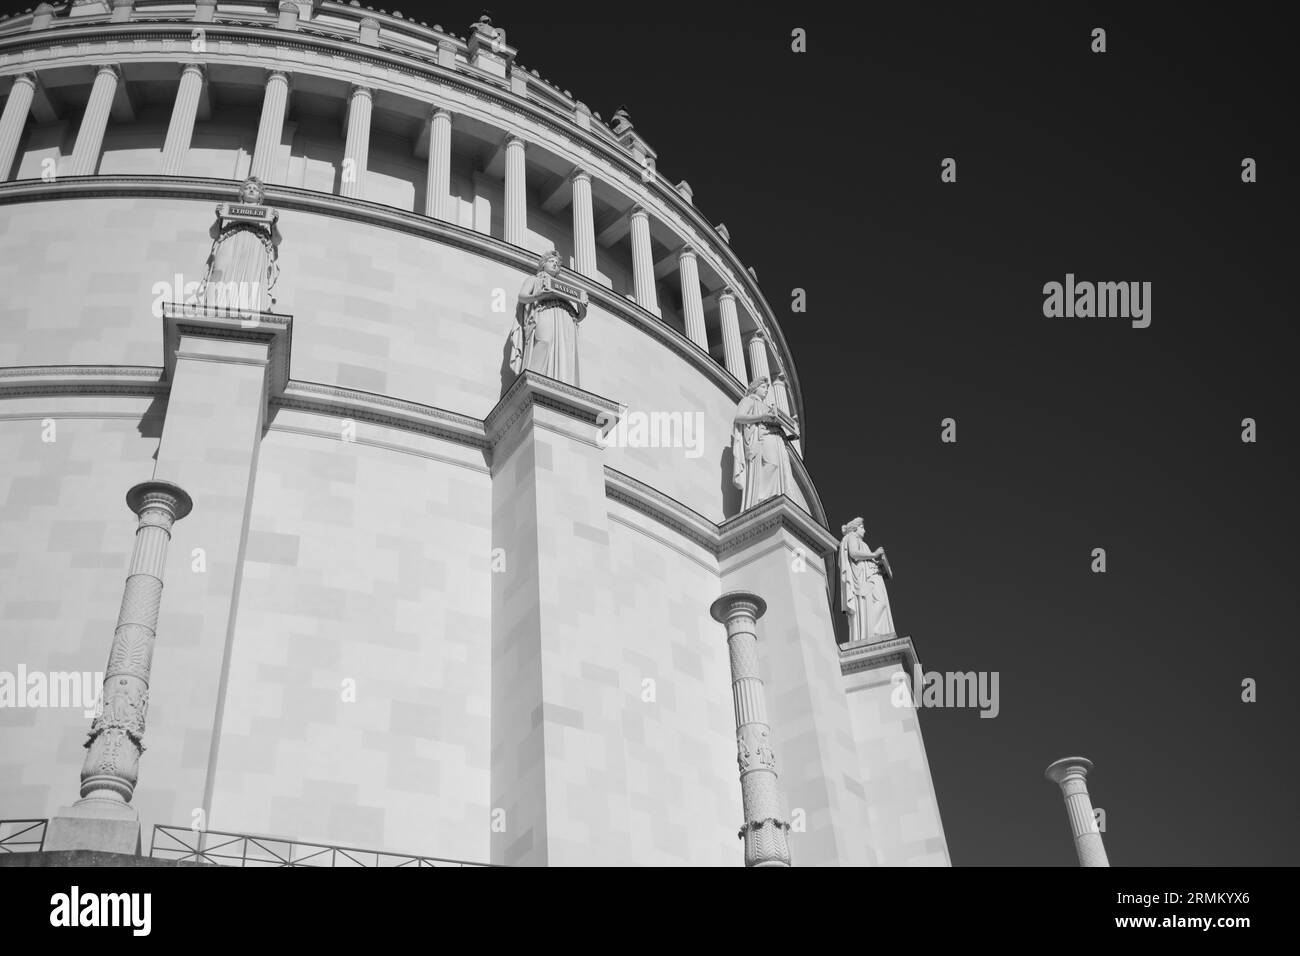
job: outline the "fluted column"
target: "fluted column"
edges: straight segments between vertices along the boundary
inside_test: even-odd
[[[250,172],[250,176],[256,176],[264,182],[272,182],[271,175],[276,153],[281,143],[289,91],[289,78],[286,72],[276,70],[268,73],[265,86],[263,104]]]
[[[360,86],[353,86],[349,97],[344,159],[344,174],[341,181],[340,194],[345,197],[364,198],[364,189],[368,158],[371,118],[373,106],[373,90]],[[350,167],[351,175],[347,175]]]
[[[1109,863],[1096,821],[1085,778],[1094,766],[1089,759],[1078,757],[1069,757],[1055,762],[1046,769],[1045,777],[1059,785],[1063,795],[1080,865],[1084,867],[1108,867]]]
[[[720,295],[719,302],[721,331],[724,350],[724,362],[727,369],[742,385],[747,385],[749,381],[746,372],[735,294],[730,288],[725,288]]]
[[[766,611],[766,602],[759,595],[746,591],[730,591],[719,598],[709,607],[712,617],[726,626],[731,671],[744,821],[739,835],[744,839],[745,866],[791,866],[787,834],[790,826],[782,811],[775,757],[771,744],[771,733],[766,710],[764,686],[758,672],[756,622]]]
[[[69,167],[69,175],[77,176],[94,175],[98,165],[105,132],[120,76],[119,70],[114,65],[99,65],[78,132]]]
[[[182,72],[163,149],[162,160],[162,175],[181,175],[192,137],[204,80],[203,67],[197,64],[187,64]]]
[[[81,799],[130,803],[137,782],[139,757],[142,753],[153,649],[163,587],[163,571],[173,523],[187,515],[193,506],[188,493],[170,482],[152,480],[134,486],[127,494],[127,503],[139,517],[134,547],[118,620],[106,668],[102,697],[102,712],[92,723],[81,778]]]
[[[686,244],[679,255],[679,269],[684,311],[685,329],[687,337],[703,350],[708,351],[708,344],[699,277],[697,255],[693,247]]]
[[[643,207],[637,206],[632,210],[630,220],[634,286],[634,295],[636,303],[643,308],[659,315],[654,278],[654,267],[649,225],[649,214]]]
[[[597,278],[597,269],[591,175],[585,170],[577,167],[571,176],[574,244],[575,271],[590,278]]]
[[[2,115],[0,115],[0,182],[8,179],[33,101],[36,81],[35,76],[29,72],[14,77],[13,84]]]
[[[445,221],[451,220],[450,181],[451,159],[451,113],[442,108],[435,108],[430,119],[430,128],[425,215]]]
[[[751,334],[748,344],[750,377],[752,381],[762,378],[766,378],[771,381],[764,332],[760,329]]]
[[[504,239],[510,244],[522,247],[526,245],[526,183],[525,142],[517,136],[509,136],[505,146],[505,182]]]

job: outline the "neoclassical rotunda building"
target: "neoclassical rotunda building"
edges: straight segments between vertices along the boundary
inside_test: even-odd
[[[842,521],[829,522],[801,456],[827,429],[805,418],[795,362],[757,282],[685,183],[662,176],[653,149],[623,110],[607,118],[523,64],[504,27],[481,19],[462,34],[354,3],[77,0],[0,19],[0,679],[1,846],[25,831],[43,852],[91,850],[227,862],[453,861],[515,865],[947,865],[949,859],[915,709],[898,705],[898,675],[917,665],[911,639],[891,632],[836,643]],[[95,674],[95,708],[56,699],[57,674]],[[771,485],[736,479],[751,446],[782,456]]]

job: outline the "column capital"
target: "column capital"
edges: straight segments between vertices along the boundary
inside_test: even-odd
[[[753,591],[735,590],[723,594],[710,605],[710,613],[715,621],[726,624],[736,618],[747,618],[756,622],[766,613],[767,607],[766,601]]]
[[[163,480],[154,479],[134,485],[127,493],[126,501],[131,510],[143,519],[145,511],[153,509],[163,509],[172,520],[181,520],[192,511],[193,502],[189,494],[176,484]]]
[[[513,133],[509,133],[506,138],[504,145],[507,148],[509,148],[517,146],[521,148],[526,147],[526,140],[520,135]]]
[[[1045,777],[1049,780],[1062,786],[1071,778],[1084,779],[1093,768],[1093,764],[1089,759],[1081,757],[1067,757],[1054,762],[1045,770]]]
[[[757,342],[761,343],[765,341],[766,337],[763,329],[759,327],[752,332],[749,337],[749,342],[752,343]]]
[[[686,258],[697,258],[697,252],[694,246],[689,243],[684,244],[679,252],[679,260]]]
[[[206,64],[196,62],[184,63],[181,71],[182,75],[189,73],[196,74],[203,78],[206,74]]]
[[[353,84],[350,88],[349,93],[349,100],[362,96],[373,100],[375,91],[372,87],[357,84]]]
[[[115,80],[121,80],[121,69],[119,65],[115,63],[102,63],[96,65],[96,76],[106,73],[111,74]]]
[[[265,72],[265,82],[268,84],[277,79],[283,81],[287,86],[291,81],[291,76],[288,70],[274,68],[268,68]]]
[[[449,120],[453,119],[455,114],[442,105],[435,104],[430,107],[430,119],[435,119],[441,116],[445,116]]]
[[[635,204],[629,212],[630,219],[635,219],[640,217],[649,218],[649,212],[646,207],[640,204]]]
[[[719,300],[726,299],[732,300],[733,302],[737,299],[736,294],[732,287],[728,285],[723,287],[723,288],[719,293]]]
[[[589,183],[592,181],[592,174],[585,168],[580,166],[576,166],[571,173],[569,178],[572,183],[580,180],[584,180]]]
[[[20,82],[34,89],[37,87],[37,80],[35,72],[25,72],[13,76],[13,85],[17,86]]]

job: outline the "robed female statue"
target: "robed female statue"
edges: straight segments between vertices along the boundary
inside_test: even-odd
[[[741,511],[745,510],[771,497],[792,492],[794,484],[787,444],[789,425],[769,401],[770,383],[767,377],[758,377],[751,385],[739,404],[734,418],[732,439],[733,461],[733,482],[742,493]]]
[[[198,299],[202,305],[243,314],[267,312],[275,302],[270,293],[278,277],[278,249],[281,238],[278,228],[278,211],[264,204],[264,186],[258,177],[250,177],[241,185],[238,202],[221,204],[216,209],[217,217],[210,232],[213,241],[204,278],[199,288]]]
[[[882,570],[888,567],[883,548],[872,550],[866,542],[863,519],[858,517],[842,527],[843,538],[840,545],[839,558],[841,606],[848,618],[850,639],[856,641],[877,641],[895,632]]]
[[[558,254],[552,249],[539,256],[536,274],[525,280],[519,292],[515,323],[512,327],[510,365],[515,374],[527,369],[572,385],[579,385],[578,363],[578,325],[587,315],[588,299],[586,292],[566,284],[560,278],[560,262]]]

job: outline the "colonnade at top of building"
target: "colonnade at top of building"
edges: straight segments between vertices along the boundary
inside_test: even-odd
[[[333,192],[347,198],[366,200],[373,135],[407,139],[411,157],[423,163],[423,201],[412,211],[447,222],[456,222],[456,200],[452,193],[453,157],[501,188],[503,214],[496,219],[496,237],[516,246],[529,247],[530,207],[535,218],[564,217],[572,224],[562,241],[571,244],[570,268],[593,281],[614,285],[598,268],[598,252],[630,275],[626,297],[662,321],[661,297],[668,296],[681,324],[674,326],[743,385],[763,375],[773,380],[777,404],[789,413],[794,409],[779,350],[771,343],[745,295],[739,295],[730,269],[709,245],[726,242],[725,226],[709,237],[674,220],[673,212],[601,171],[601,164],[582,161],[583,149],[563,150],[531,133],[526,123],[510,129],[509,119],[457,108],[455,102],[434,102],[356,77],[357,83],[302,65],[239,70],[222,60],[209,54],[182,52],[164,62],[96,61],[71,153],[61,165],[60,175],[96,175],[110,122],[133,121],[132,86],[146,87],[156,100],[161,70],[170,70],[175,86],[154,173],[183,176],[198,120],[210,114],[214,89],[242,87],[247,96],[250,72],[259,73],[260,110],[248,172],[271,185],[284,184],[278,158],[294,98],[301,92],[317,110],[335,108],[342,114],[343,151]],[[0,182],[10,179],[29,119],[38,124],[59,119],[55,103],[81,98],[42,95],[47,80],[67,86],[69,68],[45,70],[37,63],[15,77],[0,120]],[[504,44],[504,33],[480,20],[462,50],[438,42],[438,63],[517,87],[513,50]],[[576,100],[573,122],[616,142],[641,169],[643,185],[656,177],[653,151],[620,110],[610,130]],[[279,3],[279,29],[297,29],[297,14],[322,3]],[[324,3],[361,17],[359,43],[378,45],[378,24],[373,16]],[[122,22],[142,15],[129,0],[116,0],[107,19]],[[493,235],[493,217],[474,215],[472,228]],[[213,20],[215,4],[195,6],[194,21]],[[690,187],[682,182],[673,188],[689,203]],[[38,7],[29,29],[40,29]]]

